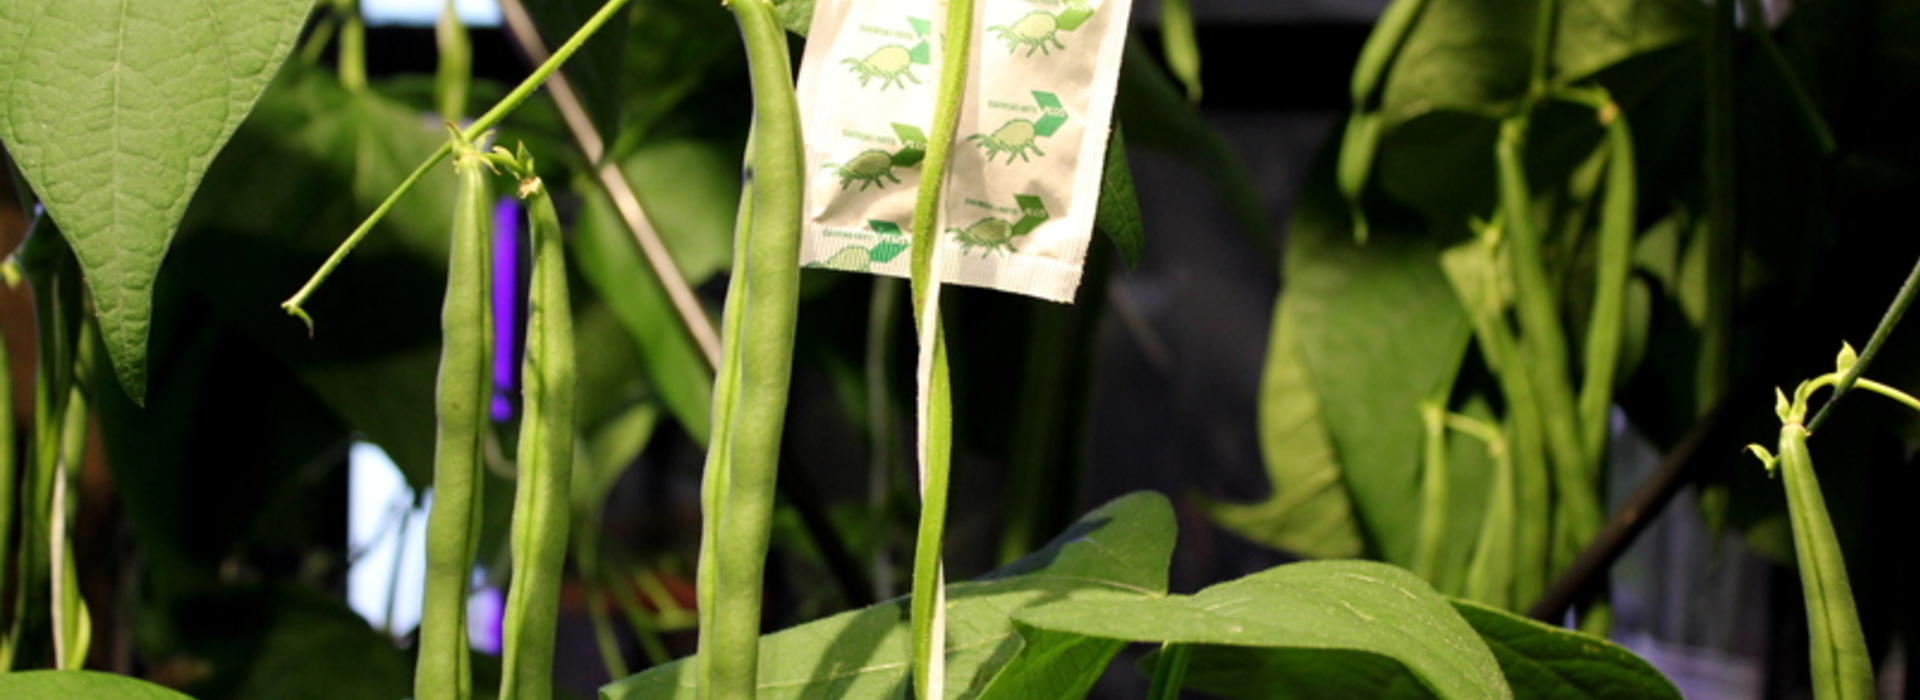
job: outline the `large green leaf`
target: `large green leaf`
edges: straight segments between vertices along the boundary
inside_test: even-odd
[[[1678,690],[1648,662],[1605,639],[1549,625],[1467,601],[1453,599],[1452,604],[1486,641],[1517,694],[1523,697],[1562,700],[1681,700]]]
[[[163,0],[12,0],[0,4],[0,69],[0,138],[71,242],[89,281],[106,345],[122,386],[137,402],[144,397],[152,287],[173,235],[206,168],[247,114],[287,54],[313,1],[309,0],[206,0],[194,4]]]
[[[15,700],[70,700],[74,698],[114,698],[120,700],[192,700],[187,696],[161,686],[130,677],[92,671],[56,671],[48,670],[0,674],[0,695]]]
[[[1320,402],[1326,428],[1365,533],[1387,562],[1411,563],[1417,520],[1419,460],[1424,429],[1418,409],[1422,401],[1445,397],[1468,344],[1469,325],[1441,270],[1439,236],[1396,216],[1375,217],[1369,243],[1355,243],[1347,208],[1333,181],[1332,159],[1323,157],[1310,175],[1293,220],[1282,289],[1299,339],[1299,354]],[[1269,432],[1267,449],[1310,454],[1321,446],[1301,439],[1313,433],[1296,430],[1285,443],[1272,442],[1281,435]]]
[[[1516,697],[1549,700],[1679,700],[1679,693],[1655,668],[1635,655],[1603,639],[1546,625],[1465,601],[1451,599],[1452,606],[1489,647]],[[1226,697],[1271,700],[1334,698],[1373,698],[1377,700],[1424,700],[1436,696],[1403,665],[1382,656],[1348,651],[1309,653],[1242,647],[1203,647],[1194,650],[1186,679],[1190,687]]]
[[[1299,302],[1294,295],[1283,295],[1276,307],[1262,383],[1258,420],[1263,456],[1272,492],[1266,500],[1253,504],[1208,503],[1209,514],[1223,527],[1260,544],[1315,558],[1358,557],[1365,545],[1328,431],[1321,402],[1300,354],[1300,333],[1296,319]]]
[[[1534,52],[1537,4],[1487,0],[1426,0],[1387,71],[1381,107],[1391,126],[1436,109],[1454,109],[1485,114],[1509,109],[1528,89]],[[1627,57],[1691,39],[1705,27],[1705,7],[1685,0],[1570,0],[1558,4],[1551,79],[1564,82],[1582,79]]]
[[[1043,549],[977,581],[948,586],[948,698],[1013,697],[1024,691],[1045,689],[1050,697],[1071,697],[1083,692],[1119,646],[1068,633],[1023,637],[1009,616],[1021,609],[1054,601],[1136,601],[1163,594],[1174,537],[1173,513],[1165,498],[1153,493],[1135,493],[1093,511]],[[907,600],[903,599],[841,614],[764,637],[761,647],[759,698],[897,698],[906,693],[911,650]],[[685,659],[606,686],[600,693],[602,700],[695,697],[694,665]]]
[[[1409,572],[1390,565],[1360,561],[1319,561],[1286,565],[1210,587],[1193,595],[1100,601],[1061,601],[1017,612],[1014,617],[1023,624],[1052,631],[1127,641],[1263,648],[1268,655],[1283,656],[1299,649],[1316,658],[1322,650],[1359,652],[1395,660],[1441,699],[1478,700],[1512,697],[1493,653],[1440,594]],[[1209,646],[1195,649],[1190,674],[1207,669]],[[1336,665],[1317,672],[1329,676],[1340,674]],[[1316,695],[1320,697],[1369,697]]]

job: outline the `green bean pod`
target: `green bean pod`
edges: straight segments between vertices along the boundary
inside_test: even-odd
[[[1569,378],[1567,344],[1557,308],[1557,295],[1549,280],[1542,256],[1540,233],[1535,224],[1523,161],[1528,121],[1524,115],[1504,121],[1496,148],[1501,217],[1511,245],[1511,260],[1516,305],[1522,333],[1515,359],[1531,381],[1559,507],[1555,516],[1555,533],[1551,568],[1559,569],[1572,560],[1579,548],[1597,532],[1603,518],[1580,435],[1577,410]]]
[[[1604,455],[1609,426],[1608,412],[1619,362],[1627,282],[1630,276],[1635,217],[1637,213],[1636,170],[1631,132],[1624,118],[1611,101],[1600,108],[1607,129],[1608,169],[1605,203],[1600,218],[1600,237],[1595,291],[1583,359],[1585,368],[1577,404],[1589,477],[1597,480]]]
[[[1807,446],[1808,432],[1796,419],[1783,425],[1779,439],[1779,461],[1785,483],[1796,555],[1808,618],[1811,666],[1815,700],[1869,700],[1875,696],[1874,677],[1869,654],[1852,595],[1846,567],[1820,489]]]
[[[555,629],[570,521],[570,490],[575,428],[576,361],[564,249],[559,224],[549,193],[536,176],[521,185],[529,216],[533,255],[522,378],[523,407],[518,448],[518,472],[511,538],[513,572],[505,614],[504,667],[500,697],[504,700],[547,700],[551,697]]]
[[[728,4],[740,28],[747,53],[755,109],[741,213],[736,232],[734,273],[729,288],[722,362],[716,377],[715,421],[706,464],[703,501],[706,510],[698,575],[700,618],[699,697],[752,699],[756,689],[763,577],[770,536],[779,451],[784,425],[797,311],[802,188],[804,177],[800,127],[785,33],[772,4],[764,0],[732,0]]]
[[[433,503],[427,530],[425,584],[414,694],[415,700],[465,700],[472,695],[467,626],[465,616],[470,577],[478,541],[484,448],[491,391],[493,321],[491,311],[491,212],[486,161],[457,135],[455,149],[459,187],[449,257],[447,289],[442,311],[442,349],[436,392],[436,432]]]

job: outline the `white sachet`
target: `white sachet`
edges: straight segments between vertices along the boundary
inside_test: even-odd
[[[1092,232],[1130,0],[976,0],[975,44],[940,214],[936,272],[944,282],[997,289],[1062,302],[1073,300]],[[818,0],[798,81],[808,169],[801,261],[802,265],[910,277],[910,224],[935,101],[941,52],[936,19],[945,16],[945,3],[938,0]]]

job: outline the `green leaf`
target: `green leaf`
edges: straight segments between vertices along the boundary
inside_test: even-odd
[[[1215,521],[1232,532],[1260,544],[1314,558],[1358,557],[1365,546],[1326,423],[1324,411],[1300,352],[1300,333],[1296,319],[1300,302],[1290,295],[1283,295],[1275,309],[1271,340],[1262,380],[1259,419],[1261,446],[1272,493],[1266,500],[1253,504],[1207,503],[1206,508]]]
[[[777,11],[784,25],[790,32],[803,37],[808,35],[816,4],[816,0],[774,0]]]
[[[1207,588],[1194,595],[1106,601],[1061,601],[1014,613],[1020,623],[1043,629],[1125,641],[1204,645],[1193,650],[1188,673],[1190,683],[1213,667],[1211,656],[1217,646],[1262,648],[1266,655],[1282,657],[1300,650],[1317,657],[1320,650],[1359,652],[1395,660],[1441,699],[1480,700],[1512,697],[1493,654],[1445,599],[1411,573],[1389,565],[1362,561],[1318,561],[1282,566]],[[1313,675],[1341,676],[1336,665],[1317,669]],[[1311,695],[1315,697],[1371,697],[1367,695]]]
[[[1482,114],[1504,113],[1527,91],[1533,57],[1536,3],[1511,4],[1502,0],[1429,0],[1422,6],[1387,69],[1380,109],[1394,125],[1433,110],[1460,110]],[[1682,0],[1569,0],[1558,4],[1553,50],[1552,80],[1559,83],[1575,82],[1629,57],[1691,39],[1705,29],[1705,7]]]
[[[1117,645],[1090,643],[1077,635],[1021,635],[1009,615],[1023,608],[1058,600],[1130,601],[1164,593],[1174,536],[1173,512],[1164,497],[1147,492],[1128,495],[1093,511],[1043,549],[981,579],[948,585],[948,698],[1003,697],[1038,688],[1068,691],[1092,680],[1086,669],[1104,666]],[[900,697],[907,689],[911,650],[906,598],[829,617],[762,638],[759,699],[833,697],[848,700]],[[693,663],[685,659],[603,687],[599,696],[604,700],[695,697]]]
[[[241,123],[287,55],[313,2],[309,0],[208,0],[187,6],[170,0],[14,0],[0,4],[0,72],[9,79],[0,99],[0,139],[70,240],[86,274],[107,347],[121,385],[137,402],[144,398],[153,283],[175,231],[210,161]]]
[[[130,677],[92,671],[63,671],[44,670],[11,673],[0,675],[0,695],[16,700],[69,700],[73,698],[114,698],[118,700],[192,700],[189,697],[167,688]]]
[[[1566,700],[1681,700],[1680,692],[1647,661],[1604,639],[1541,623],[1457,598],[1450,602],[1489,645],[1517,696]]]
[[[1418,501],[1419,461],[1424,430],[1418,410],[1421,401],[1446,393],[1468,346],[1469,324],[1439,265],[1440,238],[1421,226],[1396,217],[1375,217],[1370,243],[1355,243],[1345,202],[1335,186],[1332,159],[1322,157],[1310,175],[1293,219],[1284,280],[1302,362],[1320,401],[1326,428],[1364,530],[1388,562],[1411,563],[1419,509],[1406,507]]]
[[[1649,663],[1604,639],[1546,625],[1470,602],[1455,599],[1448,601],[1488,646],[1515,697],[1560,700],[1679,700],[1679,692]],[[1306,652],[1245,647],[1203,647],[1196,649],[1187,677],[1189,687],[1225,697],[1271,700],[1334,698],[1372,698],[1378,700],[1423,700],[1436,697],[1407,667],[1383,656],[1351,651]]]
[[[1138,265],[1144,246],[1142,218],[1126,152],[1125,142],[1121,128],[1117,123],[1108,142],[1104,170],[1095,215],[1095,228],[1103,232],[1119,251],[1130,269]]]

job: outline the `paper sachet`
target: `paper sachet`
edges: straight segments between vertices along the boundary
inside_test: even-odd
[[[1073,300],[1091,235],[1130,3],[1126,0],[977,0],[975,44],[940,213],[936,272],[944,282],[1003,290],[1060,302]],[[808,171],[801,265],[910,277],[910,224],[935,102],[941,55],[938,30],[946,5],[938,0],[820,0],[816,5],[798,83]]]

